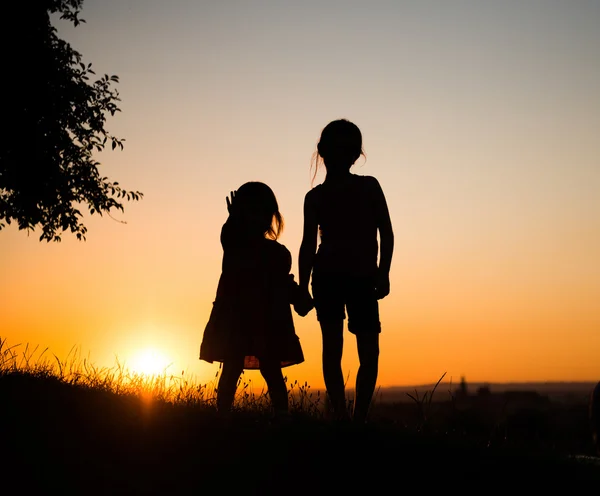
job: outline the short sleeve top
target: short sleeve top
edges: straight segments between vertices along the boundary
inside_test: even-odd
[[[377,268],[378,246],[377,203],[376,193],[380,191],[378,182],[374,177],[351,174],[339,182],[325,182],[312,189],[309,193],[315,206],[320,239],[313,271],[317,273],[341,273],[361,275],[373,275]]]

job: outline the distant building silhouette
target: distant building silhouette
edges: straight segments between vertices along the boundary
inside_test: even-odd
[[[458,393],[461,397],[465,397],[468,396],[468,389],[465,377],[463,375],[461,378],[460,388]]]
[[[491,390],[489,385],[487,384],[484,385],[478,388],[477,392],[477,396],[481,397],[485,397],[490,395],[491,394]]]
[[[466,378],[463,376],[459,387],[454,396],[455,402],[460,406],[465,407],[486,405],[495,408],[502,407],[506,412],[527,409],[537,409],[547,407],[551,402],[549,397],[541,394],[533,390],[528,391],[514,390],[510,390],[493,393],[489,384],[484,384],[478,387],[475,394],[470,394]]]

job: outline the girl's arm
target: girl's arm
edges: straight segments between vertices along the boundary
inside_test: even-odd
[[[307,291],[303,291],[295,280],[294,275],[290,273],[292,262],[290,253],[286,247],[285,252],[286,256],[284,273],[287,275],[286,287],[281,289],[287,290],[289,303],[293,305],[295,311],[302,317],[306,316],[314,307],[312,298]]]
[[[377,287],[378,298],[383,298],[389,294],[389,275],[394,247],[394,235],[390,215],[385,196],[378,181],[374,180],[375,192],[375,207],[377,218],[377,222],[380,238],[380,253],[378,270]]]
[[[310,191],[305,195],[304,208],[304,219],[303,236],[299,252],[299,286],[302,291],[308,291],[309,284],[315,256],[317,245],[318,223],[316,213],[316,208],[313,197]]]
[[[235,231],[232,225],[231,214],[226,221],[222,226],[220,239],[222,247],[224,250],[228,248],[234,244],[235,235]]]
[[[222,227],[220,239],[223,250],[226,246],[230,246],[235,243],[236,234],[239,234],[239,229],[241,225],[240,213],[238,209],[236,209],[234,203],[236,191],[232,191],[228,197],[226,197],[227,210],[229,215],[226,221]]]

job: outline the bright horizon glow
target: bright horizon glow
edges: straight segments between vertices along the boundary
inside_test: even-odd
[[[124,365],[127,370],[136,374],[142,374],[145,376],[161,376],[168,373],[173,364],[163,352],[156,348],[146,348],[133,353],[131,360],[125,363]]]

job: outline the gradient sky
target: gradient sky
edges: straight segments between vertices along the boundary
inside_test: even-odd
[[[202,334],[214,297],[221,264],[220,228],[227,216],[225,196],[247,180],[263,180],[275,190],[287,226],[280,240],[293,253],[295,275],[302,227],[302,201],[310,186],[310,160],[321,130],[330,120],[346,117],[362,128],[366,157],[352,170],[378,178],[388,199],[396,240],[389,297],[381,302],[382,329],[379,386],[433,383],[445,372],[447,381],[515,381],[600,380],[600,11],[600,2],[579,0],[306,1],[85,0],[82,15],[87,22],[76,28],[58,21],[59,35],[70,42],[99,73],[118,74],[122,113],[107,119],[107,130],[126,140],[124,150],[99,153],[102,174],[146,195],[141,202],[125,204],[125,213],[103,218],[86,216],[87,242],[78,242],[66,233],[62,243],[45,243],[11,225],[0,233],[0,336],[10,344],[37,344],[63,358],[74,345],[100,367],[132,363],[143,350],[158,350],[171,363],[170,372],[194,374],[202,382],[212,380],[219,366],[197,361]],[[313,311],[306,318],[294,317],[307,362],[285,370],[288,377],[321,388],[320,331]],[[354,338],[347,334],[343,369],[352,385],[358,364]],[[258,371],[245,376],[260,383]]]

